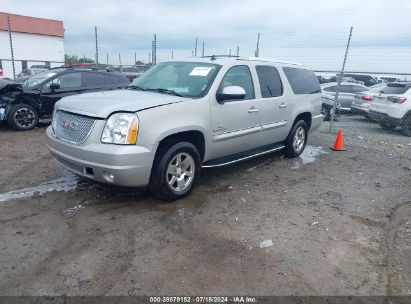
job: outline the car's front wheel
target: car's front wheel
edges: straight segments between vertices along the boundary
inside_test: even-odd
[[[285,155],[288,157],[297,157],[303,152],[306,145],[307,140],[308,130],[307,126],[304,120],[300,120],[296,122],[295,122],[285,142]]]
[[[179,199],[189,194],[197,182],[199,177],[201,166],[201,159],[197,148],[192,144],[188,142],[178,142],[180,143],[170,144],[162,148],[157,157],[154,163],[150,181],[149,188],[153,195],[163,200],[170,201]]]
[[[38,124],[39,116],[38,112],[35,108],[28,104],[16,104],[11,107],[8,114],[8,124],[14,129],[19,131],[30,130],[34,128]]]

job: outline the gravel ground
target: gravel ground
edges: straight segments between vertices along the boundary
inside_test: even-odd
[[[6,127],[0,127],[1,165],[0,182],[0,295],[239,295],[411,295],[411,169],[411,139],[396,131],[388,133],[377,125],[354,116],[340,118],[335,129],[343,128],[347,152],[334,152],[329,149],[336,135],[327,133],[328,124],[311,135],[306,151],[299,159],[286,159],[280,154],[273,154],[223,168],[203,170],[201,183],[189,197],[173,203],[162,203],[146,193],[134,193],[129,190],[105,187],[78,180],[70,173],[60,168],[48,152],[45,143],[45,127],[28,132],[13,132]]]

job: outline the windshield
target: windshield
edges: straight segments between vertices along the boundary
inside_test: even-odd
[[[161,63],[151,68],[140,77],[134,80],[129,87],[144,90],[154,90],[163,93],[168,93],[173,92],[181,96],[196,98],[204,96],[208,91],[220,67],[219,65],[199,62],[164,62],[166,63]]]
[[[43,72],[41,72],[30,77],[23,83],[23,86],[27,87],[31,87],[34,86],[55,75],[62,70],[47,70]]]

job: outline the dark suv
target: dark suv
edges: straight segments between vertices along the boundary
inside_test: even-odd
[[[39,119],[51,119],[54,104],[63,97],[83,93],[97,91],[120,89],[128,86],[130,82],[125,76],[114,72],[100,71],[89,69],[58,68],[45,71],[35,75],[29,78],[21,84],[1,80],[0,87],[0,120],[6,120],[11,127],[16,130],[29,130],[34,128],[38,123]]]

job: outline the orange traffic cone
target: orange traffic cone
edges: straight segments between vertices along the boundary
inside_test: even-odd
[[[333,147],[331,147],[332,150],[337,151],[344,151],[347,149],[344,149],[343,144],[343,133],[341,129],[338,132],[335,143]]]

